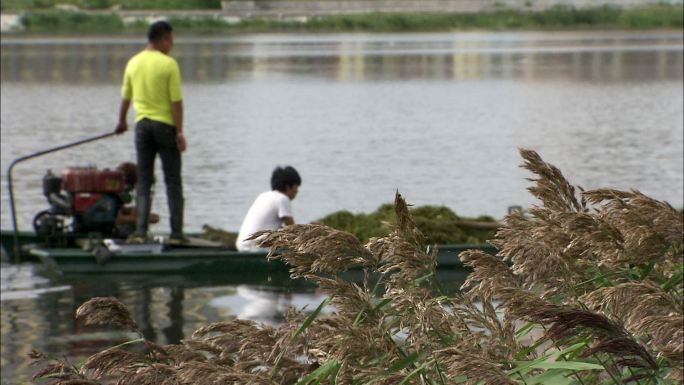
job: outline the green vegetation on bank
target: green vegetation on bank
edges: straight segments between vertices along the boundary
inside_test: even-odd
[[[173,17],[169,19],[179,33],[258,32],[343,32],[347,31],[392,32],[467,30],[479,29],[490,30],[589,29],[638,29],[661,28],[682,28],[684,21],[683,6],[659,5],[630,9],[621,9],[613,7],[603,7],[588,9],[577,9],[561,7],[539,12],[527,12],[511,10],[477,14],[383,14],[379,13],[352,15],[317,16],[304,21],[283,19],[246,19],[236,22],[229,22],[218,15],[214,17]],[[126,24],[114,13],[95,13],[51,11],[28,11],[22,18],[23,32],[28,33],[99,33],[103,34],[122,33],[137,33],[146,28],[143,21]]]
[[[404,31],[466,29],[486,29],[491,30],[565,28],[623,28],[627,29],[640,28],[667,27],[681,28],[683,23],[682,7],[659,6],[622,10],[614,7],[603,7],[588,9],[556,8],[538,12],[527,12],[512,10],[504,10],[492,13],[465,14],[378,14],[335,16],[312,19],[307,25],[307,29],[314,29],[380,31]]]
[[[115,33],[123,31],[125,28],[123,21],[118,16],[111,14],[87,14],[79,12],[37,12],[28,14],[22,18],[22,24],[25,30],[29,32],[46,33],[63,32],[76,33]]]
[[[0,8],[5,11],[44,10],[54,8],[59,4],[66,5],[72,5],[84,10],[100,10],[109,9],[113,7],[118,7],[122,9],[162,9],[166,10],[183,9],[221,9],[221,0],[2,0]]]

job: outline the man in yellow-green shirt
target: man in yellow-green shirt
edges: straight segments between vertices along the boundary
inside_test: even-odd
[[[135,141],[137,155],[138,177],[136,188],[136,205],[137,211],[135,240],[145,240],[147,236],[151,205],[151,187],[154,180],[154,165],[156,154],[160,155],[163,170],[170,216],[171,242],[183,242],[183,219],[184,203],[181,172],[181,152],[185,151],[187,145],[183,132],[183,109],[180,71],[177,62],[168,55],[174,43],[172,29],[169,23],[161,20],[150,25],[148,33],[148,44],[146,49],[132,57],[128,62],[124,74],[118,124],[115,131],[120,134],[127,130],[127,114],[132,100],[136,112]]]

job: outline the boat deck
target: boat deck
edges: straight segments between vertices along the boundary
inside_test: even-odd
[[[229,274],[282,273],[287,274],[288,268],[283,261],[270,261],[266,258],[267,252],[240,252],[210,241],[203,240],[180,246],[164,246],[153,244],[138,249],[133,245],[123,243],[117,244],[118,248],[107,249],[103,247],[91,249],[76,247],[75,242],[71,242],[72,246],[47,246],[39,241],[35,235],[30,233],[21,233],[19,240],[22,252],[19,259],[11,258],[15,262],[41,261],[46,269],[62,274]],[[441,271],[464,269],[458,256],[463,250],[476,249],[495,255],[497,251],[493,246],[486,244],[454,244],[437,246],[437,269]],[[2,230],[2,244],[5,251],[13,250],[14,242],[11,232]]]

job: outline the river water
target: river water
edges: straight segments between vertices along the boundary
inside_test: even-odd
[[[681,208],[684,194],[683,41],[681,31],[633,32],[592,32],[276,35],[179,38],[172,54],[181,64],[189,148],[183,159],[187,229],[199,230],[204,223],[235,231],[254,196],[268,189],[270,173],[275,165],[294,165],[304,180],[293,206],[297,222],[308,222],[340,209],[361,212],[372,211],[400,191],[411,204],[445,204],[459,214],[503,216],[510,205],[528,206],[535,203],[526,191],[528,174],[519,168],[518,147],[532,148],[563,171],[570,182],[588,189],[602,187],[633,188]],[[161,342],[175,342],[202,325],[229,315],[277,323],[286,304],[315,306],[322,298],[313,287],[271,277],[181,277],[53,278],[36,274],[37,266],[2,266],[2,384],[27,381],[26,353],[33,347],[78,357],[122,337],[82,331],[71,321],[74,308],[92,295],[117,295],[134,309],[148,336]],[[1,107],[2,229],[11,226],[6,180],[9,163],[17,157],[112,130],[116,122],[121,74],[127,58],[145,45],[138,38],[3,38]],[[110,167],[135,158],[131,131],[123,135],[29,161],[16,167],[14,174],[19,226],[29,230],[33,215],[45,207],[40,181],[46,170],[82,165]],[[164,189],[160,181],[155,197],[155,209],[163,218],[153,231],[167,231]]]

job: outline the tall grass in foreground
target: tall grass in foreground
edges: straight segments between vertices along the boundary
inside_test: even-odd
[[[529,189],[542,203],[525,214],[510,214],[493,242],[500,249],[500,258],[475,250],[460,256],[473,269],[460,295],[444,296],[435,277],[435,254],[427,252],[424,236],[417,230],[403,198],[397,193],[395,204],[397,223],[389,235],[361,244],[353,235],[319,225],[296,225],[280,230],[260,233],[262,245],[280,251],[269,258],[285,260],[290,266],[292,278],[315,281],[329,298],[310,314],[293,308],[283,325],[272,327],[232,318],[202,327],[180,344],[162,346],[141,339],[97,353],[77,367],[33,353],[46,366],[35,375],[53,384],[491,384],[677,384],[683,382],[683,349],[684,343],[682,298],[683,216],[666,203],[656,201],[636,191],[596,190],[578,192],[553,165],[547,164],[533,151],[521,150],[525,167],[536,175]],[[129,312],[114,298],[95,298],[82,305],[75,315],[89,324],[107,324],[137,330]],[[367,274],[380,274],[379,282],[349,283],[336,275],[353,266],[361,266]],[[332,305],[333,312],[323,315],[320,309]]]

